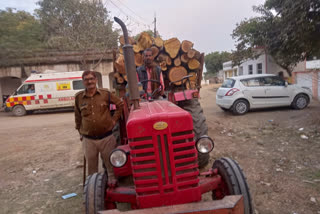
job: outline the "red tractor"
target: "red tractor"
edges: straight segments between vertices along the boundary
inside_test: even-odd
[[[119,180],[117,187],[108,187],[108,178],[107,173],[96,173],[87,177],[84,192],[86,213],[96,213],[103,210],[109,210],[100,213],[116,213],[117,203],[130,203],[134,213],[143,213],[150,212],[150,208],[157,213],[238,213],[253,214],[253,207],[251,197],[246,179],[239,165],[233,160],[229,158],[223,158],[216,160],[208,171],[199,173],[199,164],[206,164],[209,158],[209,154],[215,146],[211,138],[207,136],[207,128],[200,104],[197,99],[199,92],[195,90],[185,90],[171,94],[168,100],[160,100],[148,99],[144,102],[139,103],[140,96],[135,68],[132,46],[128,42],[127,29],[122,21],[115,17],[115,21],[121,25],[124,35],[126,45],[123,47],[128,81],[130,100],[125,106],[130,106],[124,110],[124,125],[120,126],[122,144],[115,149],[110,156],[110,161],[114,167],[114,171]],[[202,194],[211,192],[213,201],[201,202]],[[181,104],[184,109],[172,102]]]

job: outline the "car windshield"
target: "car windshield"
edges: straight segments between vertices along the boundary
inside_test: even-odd
[[[232,88],[234,86],[235,82],[235,80],[233,79],[226,79],[223,83],[221,87],[224,88]]]

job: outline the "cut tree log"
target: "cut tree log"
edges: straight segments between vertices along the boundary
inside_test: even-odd
[[[170,39],[165,41],[164,44],[165,51],[167,52],[172,59],[174,59],[177,55],[180,49],[181,43],[180,45],[180,41],[176,38],[172,38]]]
[[[181,55],[181,62],[185,64],[187,64],[189,61],[190,60],[188,56],[187,57],[187,53],[185,53]]]
[[[159,64],[160,67],[162,71],[166,71],[167,70],[167,66],[165,61],[161,61]]]
[[[192,59],[192,57],[193,59],[196,53],[196,50],[192,49],[190,49],[187,53],[188,58]]]
[[[185,40],[183,42],[182,40],[181,46],[181,50],[185,53],[187,53],[191,48],[192,50],[193,44],[191,41]]]
[[[125,44],[124,37],[123,35],[119,37],[119,41],[121,45],[124,45]],[[136,43],[133,37],[128,37],[129,43],[130,44],[132,45]]]
[[[119,78],[120,76],[121,75],[117,72],[114,73],[114,78]]]
[[[168,55],[166,58],[166,65],[170,66],[172,64],[172,60]]]
[[[151,47],[152,53],[153,59],[154,59],[158,56],[159,52],[159,48],[155,46],[153,46]]]
[[[193,76],[188,78],[190,79],[188,80],[193,81],[195,82],[197,78],[196,73],[197,72],[191,72],[187,75],[191,75]]]
[[[178,54],[177,58],[174,59],[174,66],[180,66],[181,64],[181,60],[179,55]]]
[[[164,43],[162,39],[160,37],[156,37],[155,39],[154,37],[154,42],[155,46],[159,47],[157,48],[162,48]]]
[[[172,67],[169,71],[169,78],[170,82],[174,82],[175,85],[181,85],[181,81],[175,82],[176,81],[179,80],[180,80],[185,76],[187,75],[187,70],[183,66],[179,66],[177,67]],[[186,79],[182,81],[184,82],[183,83],[187,80]]]
[[[123,75],[123,79],[127,82],[127,75]]]
[[[199,68],[200,64],[200,62],[198,60],[194,59],[190,59],[188,63],[188,66],[190,70],[195,70]]]
[[[160,53],[157,58],[157,61],[160,62],[165,61],[166,63],[166,61],[168,57],[169,56],[165,53]]]
[[[142,49],[143,50],[144,50],[151,47],[152,45],[152,39],[150,35],[146,32],[142,32],[139,37],[137,45],[138,44]]]
[[[136,53],[134,54],[135,58],[135,65],[137,66],[141,66],[143,63],[143,59],[142,54],[138,53]]]
[[[117,59],[115,63],[115,65],[117,72],[119,72],[121,74],[125,74],[126,72],[125,70],[124,57],[122,54],[120,54]]]
[[[199,61],[200,61],[201,55],[199,51],[196,51],[194,58],[198,60]]]
[[[124,83],[124,78],[120,76],[121,77],[116,78],[117,83],[121,84]]]
[[[133,50],[135,53],[139,53],[142,49],[139,44],[135,44],[137,45],[133,45]]]

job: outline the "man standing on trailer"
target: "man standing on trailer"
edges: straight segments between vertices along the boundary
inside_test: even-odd
[[[137,70],[138,81],[140,82],[144,80],[155,80],[159,81],[162,86],[162,90],[161,95],[163,95],[164,89],[164,84],[162,72],[160,67],[155,64],[153,60],[152,49],[148,48],[144,50],[143,55],[144,65],[138,67]],[[145,92],[150,94],[158,88],[159,88],[159,84],[154,82],[149,81],[147,82],[143,82],[142,84]]]
[[[115,185],[116,181],[113,170],[113,168],[109,160],[110,153],[116,146],[116,139],[112,134],[112,130],[121,115],[123,106],[123,102],[106,89],[97,89],[97,77],[93,71],[85,71],[82,75],[82,79],[85,87],[85,91],[78,92],[75,96],[75,120],[76,128],[79,132],[82,139],[83,149],[85,157],[88,163],[88,174],[90,175],[98,172],[99,153],[100,153],[106,167],[108,175],[108,181],[109,185]],[[113,116],[111,116],[109,107],[111,103],[116,105],[116,110]]]

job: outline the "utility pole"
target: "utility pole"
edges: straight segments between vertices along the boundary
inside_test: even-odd
[[[156,14],[155,12],[154,19],[154,38],[158,37],[157,36],[156,25]]]

